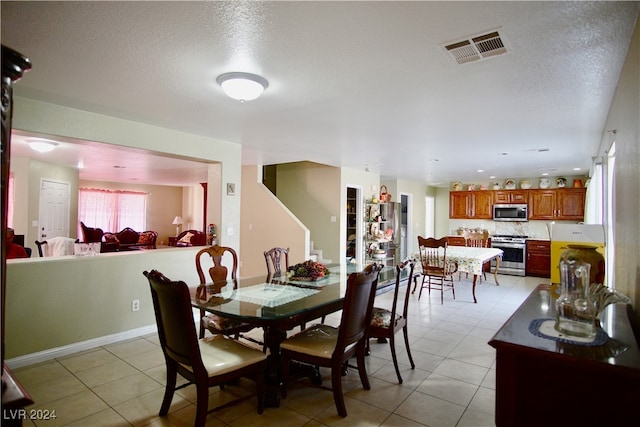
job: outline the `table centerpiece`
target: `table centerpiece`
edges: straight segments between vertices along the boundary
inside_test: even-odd
[[[315,281],[320,279],[329,274],[329,271],[324,264],[311,260],[307,260],[302,263],[297,264],[288,268],[287,272],[287,276],[290,280],[307,281]]]

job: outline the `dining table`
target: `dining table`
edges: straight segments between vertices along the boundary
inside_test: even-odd
[[[264,345],[268,349],[265,406],[272,407],[279,407],[281,383],[280,362],[280,345],[287,337],[287,331],[342,309],[349,274],[360,270],[355,264],[328,265],[328,275],[314,281],[290,277],[285,274],[275,277],[264,275],[230,280],[223,286],[212,283],[190,287],[192,307],[221,316],[263,328]],[[377,293],[385,292],[390,282],[395,282],[395,267],[385,267],[380,272],[377,287]]]
[[[446,258],[447,262],[453,262],[457,263],[458,267],[457,271],[463,273],[468,273],[473,275],[472,292],[474,303],[477,303],[476,292],[476,286],[479,276],[483,274],[483,268],[484,264],[494,259],[496,260],[496,266],[494,272],[494,278],[495,284],[499,286],[498,277],[498,272],[503,252],[501,249],[495,248],[472,247],[462,246],[447,246],[446,253]],[[417,285],[417,277],[422,274],[419,262],[414,279],[414,287],[412,292],[415,292]]]

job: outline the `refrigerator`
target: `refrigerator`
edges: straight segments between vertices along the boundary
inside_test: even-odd
[[[586,244],[596,246],[596,250],[604,256],[606,261],[605,236],[604,226],[600,224],[566,224],[552,223],[548,225],[551,243],[551,283],[556,284],[560,284],[560,273],[559,266],[561,253],[572,244]],[[605,286],[606,284],[606,276],[605,278]]]

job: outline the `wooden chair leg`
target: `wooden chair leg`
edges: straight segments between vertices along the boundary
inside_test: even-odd
[[[415,363],[414,363],[410,349],[409,343],[408,330],[406,324],[403,328],[403,332],[406,349],[409,359],[411,367],[411,369],[415,369]]]
[[[256,390],[258,402],[258,409],[257,407],[258,414],[262,414],[264,410],[264,402],[265,386],[264,388],[265,382],[265,376],[261,369],[256,374]]]
[[[289,373],[290,361],[290,359],[289,359],[283,355],[281,355],[281,369],[282,379],[281,392],[281,396],[283,399],[287,397],[287,390],[286,386]]]
[[[196,416],[194,424],[194,427],[204,427],[206,420],[208,410],[208,406],[209,388],[207,383],[196,384],[197,389],[196,406]]]
[[[397,357],[396,355],[395,342],[394,334],[393,333],[389,339],[390,347],[390,348],[395,369],[399,383],[400,384],[404,383],[399,369]]]
[[[359,374],[362,385],[365,390],[370,390],[370,384],[366,370],[366,367],[364,357],[364,345],[362,345],[360,350],[357,351],[356,356]]]
[[[159,416],[163,416],[167,415],[170,407],[175,389],[177,377],[177,367],[175,362],[166,364],[167,375],[166,380],[166,386],[163,401],[159,412]]]
[[[348,415],[346,410],[342,388],[342,371],[341,366],[332,366],[332,388],[334,399],[335,404],[339,415],[344,418]]]

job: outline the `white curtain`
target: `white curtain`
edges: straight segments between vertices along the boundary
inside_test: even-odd
[[[126,191],[103,190],[99,189],[79,188],[78,215],[79,221],[90,227],[100,228],[107,232],[117,232],[126,227],[130,227],[137,231],[146,231],[146,193]],[[82,235],[80,229],[78,235]]]
[[[592,174],[587,187],[585,206],[585,224],[604,224],[604,217],[603,213],[604,209],[603,188],[604,180],[603,182],[602,164],[596,162],[592,169]]]

